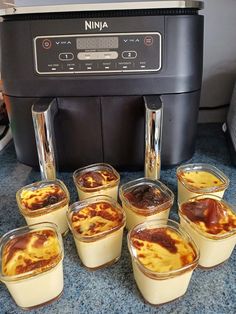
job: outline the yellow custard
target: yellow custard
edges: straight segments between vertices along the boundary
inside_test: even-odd
[[[196,259],[196,254],[194,250],[190,244],[186,241],[178,234],[174,231],[169,228],[156,228],[152,229],[145,229],[138,231],[134,231],[131,235],[131,239],[133,247],[135,247],[137,255],[138,261],[148,269],[152,271],[161,273],[175,270],[180,269],[185,266],[192,263]]]
[[[30,272],[37,273],[41,273],[50,269],[56,265],[60,261],[62,257],[60,246],[56,233],[54,231],[45,229],[31,232],[23,235],[19,235],[9,240],[6,244],[3,250],[2,255],[2,273],[6,276],[12,276],[26,273]]]
[[[198,171],[191,171],[181,172],[179,175],[180,181],[186,182],[187,185],[191,187],[196,188],[202,189],[207,188],[218,187],[222,186],[223,183],[218,177],[211,173],[206,171],[202,171],[196,170]]]

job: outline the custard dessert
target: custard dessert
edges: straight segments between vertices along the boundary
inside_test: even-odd
[[[205,194],[211,194],[216,196],[223,197],[225,191],[229,185],[229,181],[227,177],[219,170],[215,167],[207,164],[189,164],[181,166],[177,169],[178,187],[178,202],[181,203],[193,197]]]
[[[95,164],[79,169],[73,173],[73,178],[78,192],[79,200],[83,200],[87,198],[99,195],[106,195],[111,197],[117,201],[118,188],[120,177],[119,175],[113,167],[107,164],[101,164]]]
[[[128,235],[128,245],[132,260],[134,276],[138,287],[145,300],[154,305],[165,303],[173,300],[185,294],[193,271],[197,265],[199,257],[199,253],[197,248],[191,239],[181,228],[176,222],[169,220],[164,220],[154,219],[141,224],[133,228]]]
[[[145,178],[141,178],[127,183],[121,186],[119,194],[122,202],[122,206],[125,211],[126,215],[126,226],[129,231],[133,226],[134,226],[145,221],[156,218],[163,219],[168,219],[169,213],[174,201],[174,196],[172,192],[165,185],[159,181]]]
[[[28,225],[42,222],[46,221],[54,223],[58,226],[60,233],[65,234],[68,230],[68,226],[66,218],[66,212],[68,208],[69,202],[69,193],[66,187],[61,180],[57,180],[53,181],[49,180],[45,180],[28,185],[19,190],[16,195],[18,206]]]
[[[38,306],[42,305],[59,297],[63,290],[63,247],[60,234],[57,232],[57,228],[55,224],[47,223],[42,223],[16,229],[4,235],[0,241],[1,267],[1,281],[5,283],[10,293],[18,306],[29,309]]]
[[[236,214],[233,210],[231,205],[219,198],[205,195],[190,199],[189,201],[181,204],[179,208],[179,213],[181,224],[192,237],[200,248],[200,256],[199,265],[207,268],[215,266],[222,263],[230,257],[236,242]]]
[[[100,268],[111,264],[115,262],[120,258],[121,251],[123,231],[125,224],[125,215],[118,203],[108,196],[99,196],[97,197],[93,197],[83,201],[72,204],[69,209],[68,214],[68,223],[73,234],[78,254],[83,264],[89,268]]]

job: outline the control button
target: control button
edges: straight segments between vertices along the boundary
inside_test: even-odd
[[[47,39],[44,39],[42,43],[42,47],[45,49],[50,49],[52,45],[51,40]]]
[[[74,59],[74,54],[72,53],[60,53],[59,56],[59,60],[64,61],[70,61]]]
[[[123,71],[127,70],[131,70],[132,68],[132,62],[118,62],[117,66],[119,70],[123,70]]]
[[[153,41],[154,41],[152,36],[146,36],[144,39],[144,44],[147,46],[152,46],[153,45]]]
[[[123,51],[122,54],[122,58],[125,59],[135,59],[137,56],[137,52],[135,51]]]
[[[108,52],[93,52],[87,53],[83,52],[79,52],[77,56],[79,60],[96,60],[113,59],[117,59],[118,57],[118,53],[115,51],[110,51]]]

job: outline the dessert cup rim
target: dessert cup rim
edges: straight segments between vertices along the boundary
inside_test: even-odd
[[[93,192],[98,191],[102,189],[105,189],[118,185],[120,181],[120,175],[116,170],[114,167],[107,163],[96,163],[83,167],[79,168],[73,172],[73,180],[76,187],[82,191],[87,192]],[[76,179],[77,178],[79,173],[84,173],[88,172],[93,171],[92,168],[98,168],[100,167],[107,168],[113,172],[116,176],[118,178],[110,183],[108,182],[107,184],[96,187],[89,188],[81,186]]]
[[[227,189],[229,185],[230,180],[229,179],[223,172],[214,166],[211,165],[206,163],[194,163],[190,164],[185,164],[178,167],[176,171],[176,175],[178,179],[178,183],[179,181],[186,189],[190,191],[198,194],[201,193],[209,193],[222,191]],[[187,181],[181,178],[180,173],[185,171],[189,172],[193,170],[201,170],[212,173],[214,175],[223,183],[219,186],[210,187],[204,188],[195,187],[188,184]]]

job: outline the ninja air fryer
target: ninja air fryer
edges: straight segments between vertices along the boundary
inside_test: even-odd
[[[54,134],[56,159],[60,170],[73,170],[79,167],[97,162],[107,162],[120,169],[133,170],[143,168],[145,155],[145,99],[159,99],[163,107],[162,148],[161,157],[163,166],[173,166],[190,159],[194,152],[202,77],[203,45],[203,17],[198,13],[202,6],[202,1],[165,1],[101,1],[68,5],[20,7],[10,7],[1,11],[3,17],[2,28],[2,76],[4,91],[17,157],[20,162],[35,167],[39,165],[32,113],[51,104],[53,108],[50,118],[52,120],[49,131]],[[49,151],[49,147],[44,147],[45,151]]]

